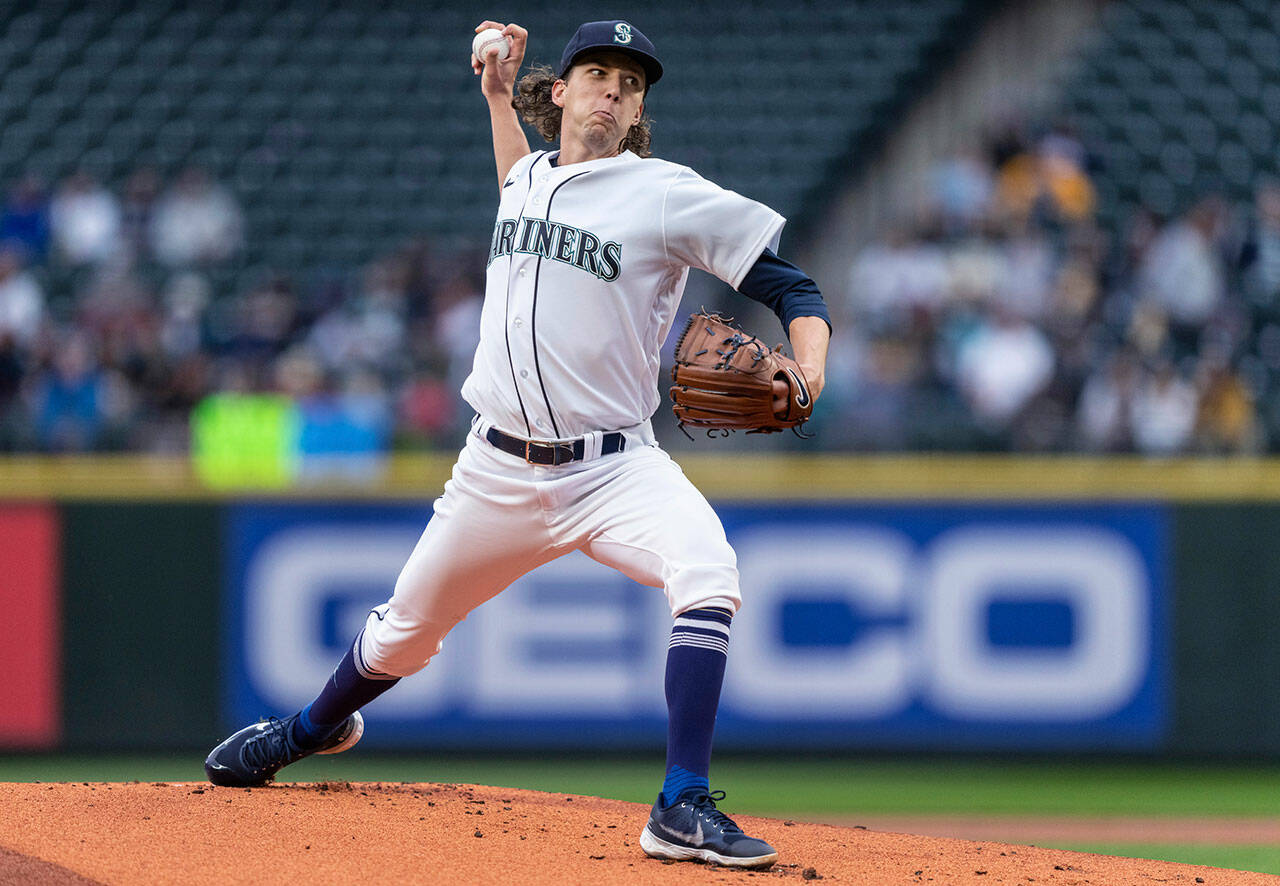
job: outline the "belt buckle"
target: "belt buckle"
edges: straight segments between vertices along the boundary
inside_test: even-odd
[[[531,448],[534,444],[531,441],[525,440],[525,447],[524,458],[527,464],[536,464],[531,457]]]

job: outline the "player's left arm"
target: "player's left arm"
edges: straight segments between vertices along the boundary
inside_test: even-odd
[[[831,329],[823,317],[811,315],[802,315],[792,320],[789,326],[789,336],[796,360],[803,372],[812,397],[816,400],[825,385],[825,368]]]
[[[779,318],[790,339],[796,360],[804,374],[812,396],[816,400],[825,385],[825,367],[831,331],[830,317],[825,302],[815,282],[801,270],[766,248],[739,284],[738,291],[770,308]],[[784,403],[787,392],[783,383],[777,382],[780,398]]]

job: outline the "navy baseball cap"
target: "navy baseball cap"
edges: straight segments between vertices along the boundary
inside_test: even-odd
[[[562,55],[558,76],[563,78],[580,55],[595,50],[608,50],[622,52],[635,58],[646,73],[646,89],[661,78],[663,70],[652,42],[636,28],[627,22],[618,20],[583,23],[577,30],[567,44]]]

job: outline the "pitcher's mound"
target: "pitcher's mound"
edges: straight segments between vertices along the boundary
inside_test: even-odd
[[[1270,876],[1163,862],[1116,858],[1029,847],[873,832],[868,830],[734,816],[747,832],[767,840],[779,850],[779,863],[766,872],[747,872],[691,863],[668,863],[644,857],[637,840],[649,812],[645,805],[587,797],[480,786],[327,782],[235,790],[195,783],[65,784],[0,784],[0,883],[211,884],[382,883],[659,884],[829,881],[850,884],[1097,884],[1241,884],[1277,882]]]

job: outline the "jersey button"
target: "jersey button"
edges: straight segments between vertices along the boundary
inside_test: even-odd
[[[523,324],[522,318],[516,317],[513,321],[513,326],[517,327],[521,327]]]
[[[540,196],[533,198],[532,202],[536,205],[541,205],[544,203],[544,199]]]
[[[529,373],[527,369],[519,371],[521,378],[528,378]],[[541,427],[540,423],[538,427]]]
[[[518,273],[519,276],[523,278],[528,276],[528,270],[525,268],[521,268]]]

